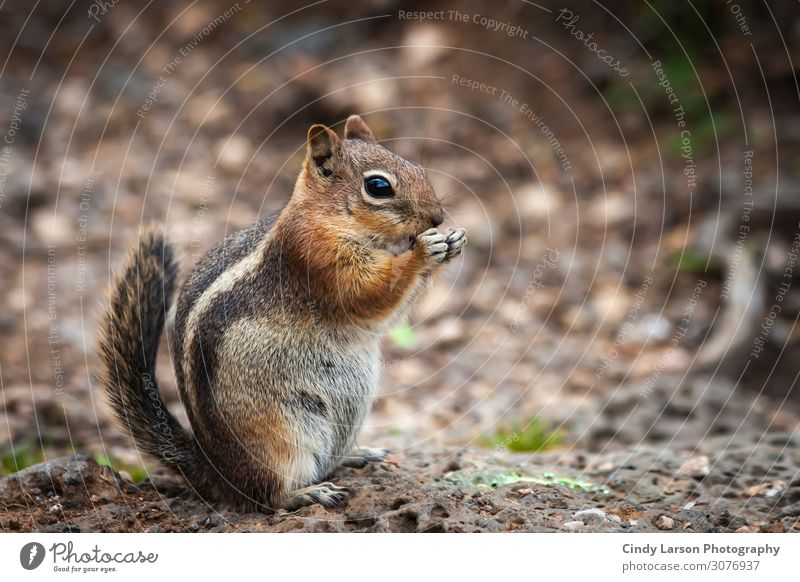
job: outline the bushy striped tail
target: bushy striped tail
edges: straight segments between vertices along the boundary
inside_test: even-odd
[[[101,322],[98,349],[102,364],[100,380],[117,420],[122,427],[130,432],[137,447],[165,464],[186,474],[195,472],[202,464],[193,437],[168,410],[162,400],[155,376],[155,368],[158,346],[165,323],[165,318],[176,288],[177,268],[172,247],[167,244],[160,230],[149,228],[141,231],[138,245],[131,249],[123,270],[116,275],[108,304]]]

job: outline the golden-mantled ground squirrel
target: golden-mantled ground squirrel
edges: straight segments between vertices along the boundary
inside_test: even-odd
[[[178,301],[174,332],[174,359],[179,390],[193,430],[189,433],[162,403],[154,375],[157,349],[176,284],[177,269],[172,248],[157,229],[145,229],[115,282],[100,333],[101,381],[120,424],[131,432],[136,446],[183,474],[191,486],[204,497],[244,509],[295,508],[317,502],[329,507],[342,500],[347,490],[323,480],[339,465],[360,467],[383,458],[387,451],[355,447],[356,438],[372,400],[380,374],[380,334],[405,315],[443,263],[459,254],[467,241],[464,229],[435,230],[444,221],[444,212],[422,168],[380,146],[362,118],[352,115],[346,122],[343,141],[330,128],[316,124],[309,129],[305,162],[289,201],[281,211],[223,240],[200,260],[184,285]]]

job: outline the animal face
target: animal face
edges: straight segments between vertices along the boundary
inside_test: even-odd
[[[444,219],[444,211],[422,167],[395,154],[377,143],[372,133],[360,117],[352,116],[345,126],[345,140],[340,140],[333,131],[324,126],[316,125],[309,130],[308,153],[306,163],[307,188],[322,198],[316,203],[336,206],[339,226],[357,233],[368,233],[371,244],[396,253],[406,250],[418,233],[440,225]]]

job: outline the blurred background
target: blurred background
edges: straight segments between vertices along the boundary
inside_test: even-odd
[[[42,3],[8,2],[0,6],[0,362],[0,450],[3,474],[71,450],[85,452],[142,480],[148,464],[110,420],[94,378],[96,321],[114,263],[119,263],[142,221],[158,220],[180,248],[183,275],[214,242],[284,205],[300,168],[307,126],[321,121],[341,131],[348,114],[362,114],[384,145],[424,164],[448,211],[447,225],[464,226],[470,235],[466,254],[448,267],[407,325],[394,329],[385,340],[384,382],[361,440],[400,451],[456,447],[486,455],[498,449],[551,455],[579,467],[586,456],[649,447],[690,452],[707,471],[722,451],[741,451],[718,495],[773,481],[798,492],[797,455],[800,286],[800,84],[800,17],[796,2],[526,2],[318,2],[314,4],[205,0],[161,2],[80,1]],[[165,399],[183,420],[166,340],[157,371]]]

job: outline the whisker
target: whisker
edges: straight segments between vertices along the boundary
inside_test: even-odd
[[[362,246],[359,250],[359,251],[363,250],[369,245],[376,240],[379,236],[380,235],[376,234]]]
[[[457,193],[455,192],[451,192],[439,197],[439,201],[442,203],[454,197]]]

